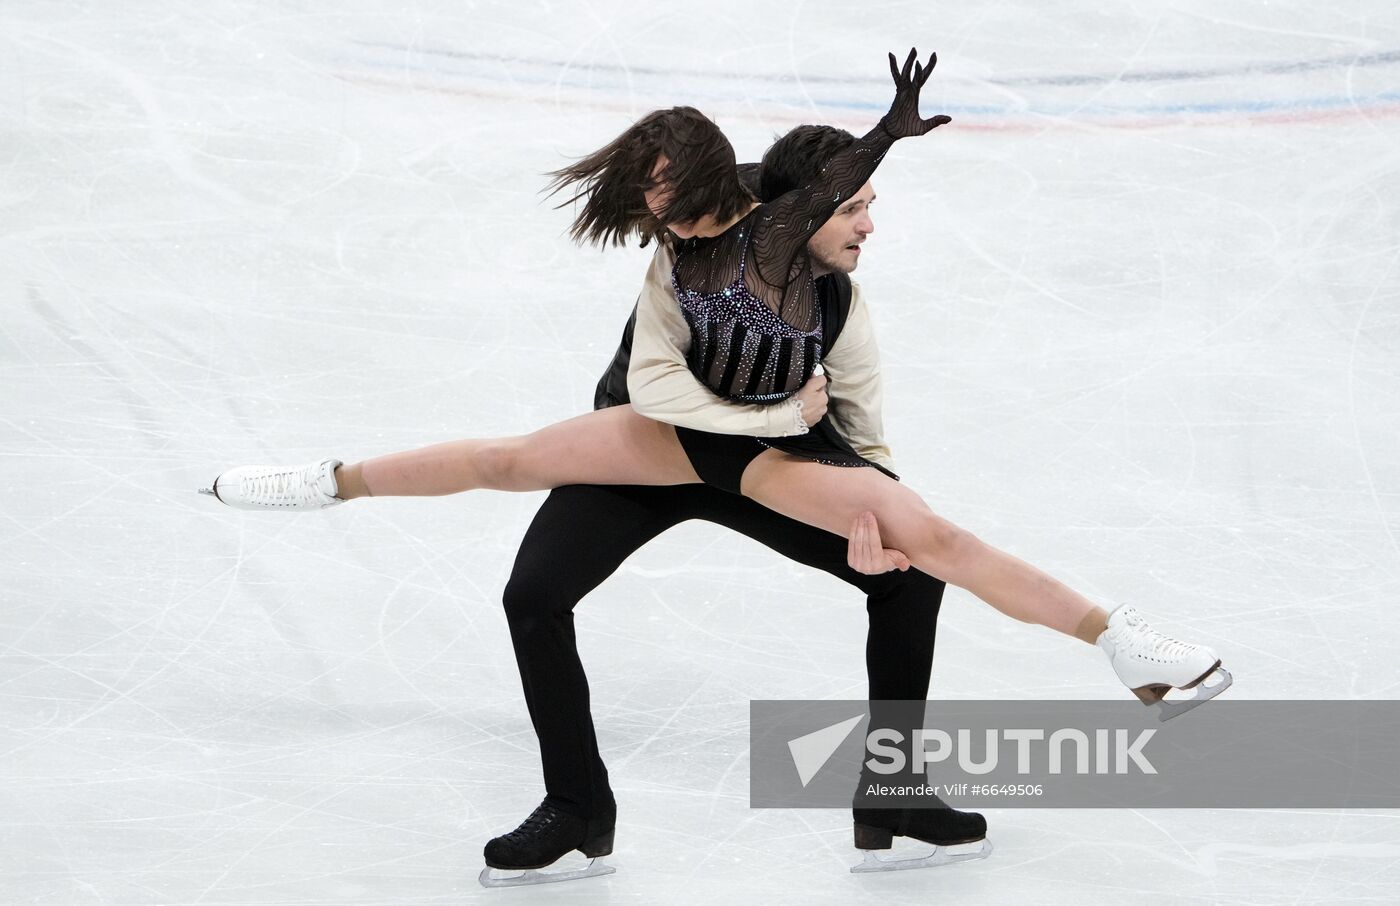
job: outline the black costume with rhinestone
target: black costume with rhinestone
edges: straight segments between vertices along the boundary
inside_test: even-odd
[[[822,355],[821,307],[816,294],[807,242],[830,218],[838,207],[867,182],[894,140],[881,125],[829,160],[814,183],[758,206],[721,235],[680,242],[672,275],[674,291],[693,335],[687,362],[696,377],[716,394],[732,400],[755,403],[779,402],[795,394],[812,374]]]
[[[881,125],[829,160],[814,183],[758,206],[721,235],[678,242],[671,282],[692,335],[687,364],[703,385],[724,398],[751,403],[776,403],[791,397],[809,380],[843,321],[849,298],[849,281],[845,282],[844,299],[818,291],[806,243],[850,196],[861,190],[894,140]],[[873,466],[897,481],[899,476],[861,456],[835,429],[828,416],[810,428],[807,434],[764,438],[730,436],[679,428],[676,435],[703,481],[739,495],[743,469],[767,447],[834,466]]]

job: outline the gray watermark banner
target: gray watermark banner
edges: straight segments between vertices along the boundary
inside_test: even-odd
[[[1127,701],[959,701],[953,702],[753,701],[750,710],[750,804],[754,807],[973,807],[1286,808],[1400,808],[1400,701],[1212,701],[1163,723],[1155,710]]]

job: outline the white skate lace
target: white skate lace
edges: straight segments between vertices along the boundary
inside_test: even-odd
[[[1124,614],[1124,635],[1131,631],[1129,642],[1134,653],[1149,656],[1161,662],[1179,662],[1192,654],[1199,647],[1165,635],[1151,628],[1141,616],[1134,611]]]
[[[320,463],[298,469],[271,471],[242,478],[239,494],[248,502],[268,506],[282,506],[298,504],[321,504],[326,496],[319,487]]]

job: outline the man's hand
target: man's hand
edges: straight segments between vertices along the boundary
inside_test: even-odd
[[[867,511],[857,516],[852,525],[848,548],[848,564],[859,573],[870,575],[880,574],[896,569],[903,571],[909,570],[911,564],[906,555],[897,550],[883,548],[876,519],[873,513]]]
[[[802,403],[801,416],[805,424],[810,428],[821,420],[826,414],[828,405],[827,378],[819,370],[805,383],[795,396]]]

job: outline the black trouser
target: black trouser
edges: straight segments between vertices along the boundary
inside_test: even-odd
[[[857,573],[847,565],[847,540],[777,514],[748,499],[703,484],[663,487],[571,485],[553,490],[526,532],[504,594],[504,603],[530,717],[539,738],[548,803],[585,819],[615,814],[615,804],[593,730],[586,676],[578,654],[573,621],[573,607],[620,566],[630,554],[670,527],[693,518],[710,521],[742,533],[790,559],[830,573],[866,593],[869,622],[866,655],[870,699],[926,699],[930,677],[937,619],[945,583],[913,569],[872,576]]]

